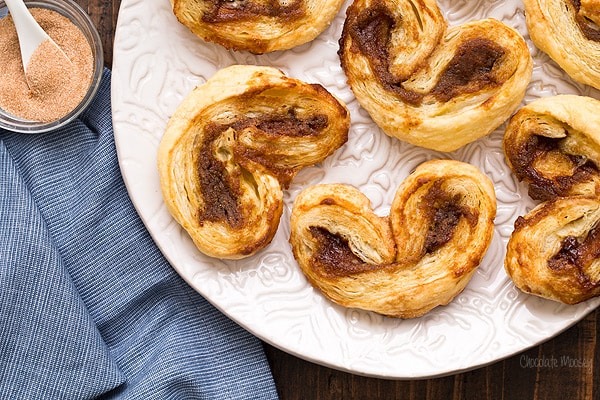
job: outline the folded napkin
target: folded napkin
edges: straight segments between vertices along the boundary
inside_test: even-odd
[[[110,104],[110,71],[106,68],[99,92],[90,107],[76,120],[58,131],[40,135],[26,135],[0,130],[0,399],[273,399],[277,397],[271,374],[260,341],[223,315],[184,282],[161,255],[138,216],[127,194],[119,169],[113,137]]]

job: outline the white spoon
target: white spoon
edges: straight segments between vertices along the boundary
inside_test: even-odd
[[[27,77],[27,71],[30,59],[36,50],[43,42],[48,41],[59,50],[66,59],[69,59],[64,53],[40,26],[31,14],[22,0],[4,0],[7,6],[14,22],[17,31],[24,70]]]

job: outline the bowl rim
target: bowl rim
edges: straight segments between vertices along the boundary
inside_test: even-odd
[[[72,0],[24,0],[27,8],[45,8],[58,12],[67,18],[81,30],[90,45],[94,59],[92,78],[87,91],[80,103],[66,115],[55,121],[47,122],[31,121],[14,116],[0,108],[0,128],[19,133],[35,134],[52,131],[67,124],[79,116],[91,103],[100,85],[104,68],[104,61],[102,41],[97,29],[88,13],[78,4]],[[4,1],[0,0],[0,18],[4,18],[8,13],[7,7]]]

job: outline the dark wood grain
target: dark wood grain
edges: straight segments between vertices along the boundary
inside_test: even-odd
[[[100,36],[102,40],[104,57],[104,63],[106,67],[111,68],[112,64],[112,58],[114,35],[116,28],[119,6],[120,8],[120,0],[75,0],[89,15],[97,28]]]
[[[600,375],[598,367],[600,361],[596,341],[598,330],[598,310],[590,314],[582,321],[558,336],[540,345],[501,361],[472,371],[439,378],[413,381],[399,381],[368,378],[342,372],[307,362],[267,345],[265,347],[281,399],[311,399],[318,400],[333,399],[356,400],[372,399],[385,400],[434,400],[441,399],[464,400],[480,399],[495,400],[555,400],[598,399],[600,395],[598,386]],[[547,366],[535,367],[536,360],[550,360]],[[558,365],[554,365],[553,360],[557,360]]]
[[[319,400],[342,399],[346,400],[385,399],[404,400],[470,400],[474,399],[501,400],[571,400],[600,399],[600,354],[597,350],[597,339],[600,327],[599,312],[595,310],[580,322],[551,340],[506,359],[472,371],[434,379],[409,381],[376,379],[350,374],[314,364],[288,354],[267,344],[264,345],[281,400],[296,399]],[[99,30],[104,45],[105,65],[110,68],[112,64],[112,50],[120,0],[76,0],[90,15]],[[558,360],[558,365],[530,365],[541,359]]]

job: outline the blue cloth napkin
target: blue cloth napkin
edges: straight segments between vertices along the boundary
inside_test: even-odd
[[[26,135],[0,130],[0,399],[275,399],[277,395],[261,342],[223,315],[186,284],[169,265],[151,239],[128,197],[119,169],[113,137],[110,104],[110,70],[105,69],[102,84],[92,104],[77,120],[60,130],[43,135]]]

